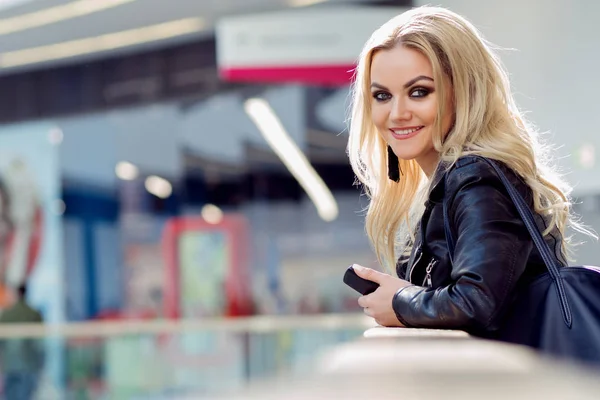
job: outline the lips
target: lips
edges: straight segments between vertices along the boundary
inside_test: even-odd
[[[424,127],[425,126],[416,126],[414,127],[394,128],[390,129],[391,134],[392,134],[395,139],[402,140],[410,138],[418,134]]]

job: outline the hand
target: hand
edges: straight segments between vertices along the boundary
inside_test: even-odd
[[[392,306],[393,297],[398,290],[407,286],[412,286],[409,282],[375,270],[354,264],[353,268],[359,277],[378,283],[380,286],[376,291],[366,296],[362,296],[358,299],[358,303],[364,310],[365,314],[373,318],[379,325],[389,327],[402,327],[404,326],[397,318]]]

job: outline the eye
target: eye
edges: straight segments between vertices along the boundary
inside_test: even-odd
[[[382,91],[377,91],[372,94],[373,97],[376,101],[381,102],[389,100],[391,97],[391,96],[388,92]]]
[[[419,87],[411,90],[410,95],[410,97],[415,98],[422,98],[427,96],[431,92],[429,89],[421,87]]]

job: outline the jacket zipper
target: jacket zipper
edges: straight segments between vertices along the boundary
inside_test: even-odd
[[[421,235],[421,240],[416,250],[419,251],[418,258],[414,260],[408,272],[408,282],[412,283],[412,275],[414,268],[421,260],[423,253],[422,249],[423,243],[424,238],[422,233],[423,223],[423,218],[430,213],[431,209],[433,205],[428,199],[425,203],[425,208],[422,219],[419,223],[421,225],[417,235]]]
[[[420,242],[419,245],[416,250],[416,252],[419,252],[418,257],[419,258],[415,259],[410,267],[410,269],[408,275],[408,282],[411,282],[412,284],[412,275],[414,268],[420,261],[422,257],[423,251],[422,253],[421,248],[422,246]]]
[[[434,267],[438,260],[432,259],[430,263],[427,265],[426,270],[426,275],[424,280],[422,286],[431,287],[432,287],[432,278],[431,274]]]

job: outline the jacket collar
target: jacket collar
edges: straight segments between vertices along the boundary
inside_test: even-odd
[[[445,177],[447,173],[450,166],[451,166],[449,162],[445,161],[440,161],[437,166],[432,177],[428,194],[428,201],[436,203],[439,203],[443,201],[444,191],[444,187]]]

